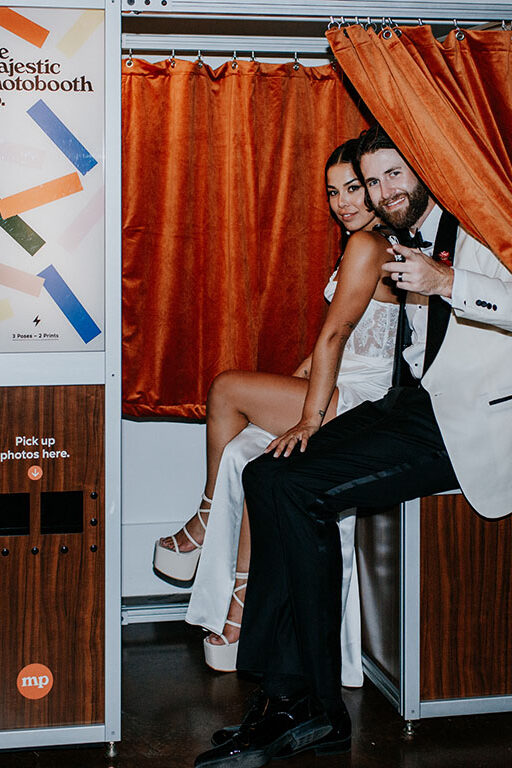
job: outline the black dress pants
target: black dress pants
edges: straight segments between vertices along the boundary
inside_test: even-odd
[[[341,658],[340,637],[341,615],[341,554],[337,521],[339,512],[354,507],[388,507],[405,500],[459,487],[432,411],[429,395],[421,388],[392,388],[381,401],[364,403],[329,422],[312,437],[304,454],[295,450],[288,459],[265,454],[246,465],[243,476],[251,530],[251,560],[238,655],[238,669],[262,675],[264,687],[268,693],[287,692],[278,688],[298,680],[320,699],[328,711],[335,712],[341,705]]]

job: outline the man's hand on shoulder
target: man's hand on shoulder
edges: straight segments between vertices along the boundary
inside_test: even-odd
[[[382,268],[396,283],[397,287],[407,291],[428,295],[438,295],[451,299],[454,275],[453,270],[449,265],[434,260],[425,255],[418,249],[413,249],[400,245],[395,245],[387,250],[390,255],[399,254],[405,257],[405,261],[401,262],[394,261],[385,263]]]

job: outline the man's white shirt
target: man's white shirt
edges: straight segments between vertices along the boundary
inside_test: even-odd
[[[427,330],[428,304],[428,297],[415,293],[407,293],[406,308],[408,321],[411,329],[411,344],[403,352],[403,356],[410,367],[412,375],[416,378],[421,378],[423,369]],[[424,240],[432,244],[426,248],[421,248],[422,252],[429,257],[433,256],[434,245],[442,211],[439,206],[435,205],[419,229]]]

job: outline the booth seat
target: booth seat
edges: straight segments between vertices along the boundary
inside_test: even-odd
[[[483,519],[469,505],[458,489],[447,493],[408,501],[398,507],[360,516],[357,528],[357,553],[360,578],[364,666],[366,674],[389,699],[407,721],[429,717],[496,712],[512,710],[512,516],[494,520]]]

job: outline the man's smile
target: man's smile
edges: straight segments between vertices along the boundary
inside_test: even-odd
[[[380,205],[386,208],[391,209],[398,206],[405,201],[408,200],[408,196],[404,194],[397,196],[382,202]]]

